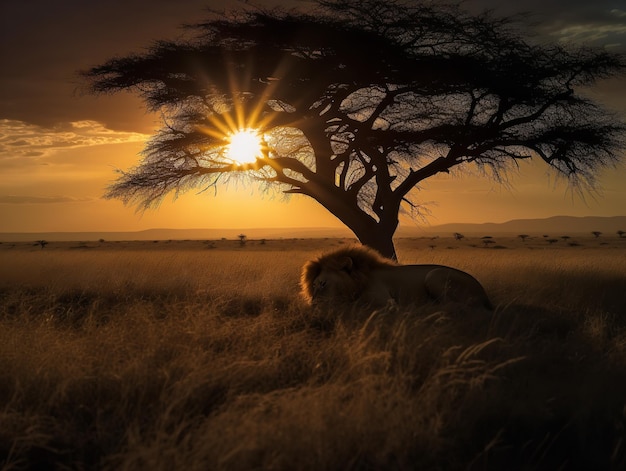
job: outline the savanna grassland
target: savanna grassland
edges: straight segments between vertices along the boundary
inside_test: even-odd
[[[296,294],[301,264],[324,250],[340,247],[349,241],[332,239],[247,241],[192,241],[51,243],[43,248],[29,244],[0,243],[0,464],[2,471],[27,469],[182,470],[557,470],[626,470],[626,239],[599,239],[579,239],[574,243],[499,238],[490,247],[480,239],[400,239],[397,244],[402,263],[440,263],[467,270],[481,280],[497,308],[491,313],[458,305],[430,305],[374,311],[351,309],[338,312],[309,309]]]

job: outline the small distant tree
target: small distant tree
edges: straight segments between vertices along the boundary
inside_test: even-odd
[[[38,245],[43,249],[49,244],[46,240],[37,240],[34,245]]]
[[[525,243],[527,238],[529,238],[529,235],[525,234],[518,235],[518,237]]]
[[[464,235],[460,233],[456,232],[452,235],[454,235],[455,240],[459,241],[464,238]]]
[[[572,237],[565,235],[560,237],[562,238],[561,239],[565,241],[566,242]]]
[[[495,241],[490,237],[492,236],[486,236],[488,237],[483,237],[482,240],[485,247],[487,247],[490,245],[495,244]]]
[[[626,232],[622,230],[618,230],[617,233],[619,238],[623,238],[626,234]]]
[[[546,239],[547,242],[551,245],[559,241],[557,240],[559,239],[551,238],[550,239]]]
[[[591,233],[593,234],[595,238],[599,238],[602,234],[602,232],[598,231],[592,231]]]
[[[238,236],[239,242],[241,246],[245,246],[245,245],[247,241],[247,237],[245,234],[241,234],[239,235]]]

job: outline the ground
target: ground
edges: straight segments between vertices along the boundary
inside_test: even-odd
[[[492,313],[456,305],[428,305],[402,309],[321,311],[308,308],[297,295],[299,271],[303,262],[325,250],[354,242],[346,239],[171,241],[116,242],[112,241],[52,242],[45,246],[3,241],[0,245],[0,462],[3,469],[447,469],[622,469],[626,463],[626,238],[581,236],[549,242],[541,234],[525,242],[516,237],[475,235],[458,241],[450,237],[397,240],[398,255],[402,263],[439,263],[463,269],[481,280],[497,309]]]

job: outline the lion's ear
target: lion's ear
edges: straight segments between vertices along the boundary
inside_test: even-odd
[[[340,261],[340,269],[349,272],[352,270],[353,265],[353,261],[351,257],[345,256],[347,257],[343,257]]]

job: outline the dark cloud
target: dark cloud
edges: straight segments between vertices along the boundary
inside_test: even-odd
[[[17,140],[19,141],[9,142],[5,145],[16,147],[23,146],[27,146],[31,143],[25,140]]]

